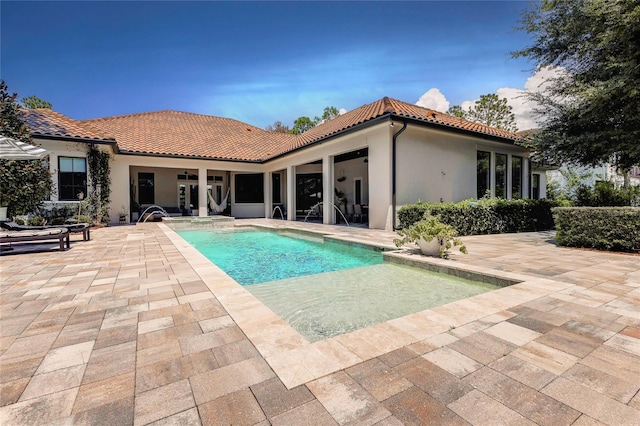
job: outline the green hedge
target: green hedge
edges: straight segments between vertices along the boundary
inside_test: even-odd
[[[560,245],[566,246],[592,248],[603,250],[634,252],[640,251],[640,208],[636,207],[564,207],[552,209],[557,230],[556,239]]]
[[[478,200],[467,200],[456,203],[418,203],[404,206],[399,209],[398,216],[401,228],[405,228],[423,218],[425,214],[438,215],[443,223],[451,225],[462,235],[536,231],[550,230],[554,228],[554,223],[551,208],[558,206],[558,202],[549,200],[532,200],[528,199],[516,200],[505,200],[497,198],[485,198]]]

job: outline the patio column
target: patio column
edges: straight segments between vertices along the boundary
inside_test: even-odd
[[[208,206],[207,185],[207,168],[198,168],[198,191],[199,207],[198,205],[199,213],[199,217],[204,217],[208,216],[208,211],[207,204]]]
[[[323,190],[323,219],[322,217],[323,224],[331,224],[335,223],[334,218],[334,210],[332,205],[333,201],[334,187],[334,169],[333,156],[328,155],[323,157],[322,166]]]
[[[295,221],[296,217],[295,194],[295,184],[296,180],[295,175],[295,166],[287,166],[287,189],[286,187],[287,194],[287,220]]]
[[[264,217],[268,219],[272,218],[272,193],[273,195],[272,188],[272,172],[264,172],[264,197],[265,215]]]

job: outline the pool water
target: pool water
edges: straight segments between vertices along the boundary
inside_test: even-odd
[[[363,328],[379,323],[497,289],[497,286],[475,282],[451,276],[391,263],[385,263],[342,271],[331,272],[254,285],[247,288],[252,294],[311,342],[317,341]]]
[[[381,252],[356,246],[352,246],[316,238],[307,237],[303,234],[283,233],[256,230],[244,231],[178,231],[179,235],[187,241],[241,285],[247,285],[354,268],[383,263]]]
[[[213,231],[177,231],[186,240],[311,342],[317,341],[493,290],[499,287],[383,261],[381,252],[354,245],[345,244],[303,234],[255,230]]]

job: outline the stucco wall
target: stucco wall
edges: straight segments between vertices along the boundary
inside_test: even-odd
[[[454,201],[475,197],[476,187],[476,144],[462,137],[408,127],[406,131],[399,136],[397,143],[397,207],[410,203],[415,203],[418,199],[429,202]]]
[[[58,201],[58,171],[59,157],[68,157],[85,158],[86,160],[88,149],[88,144],[84,143],[58,141],[43,139],[37,139],[33,138],[33,143],[40,146],[48,151],[49,159],[49,167],[52,174],[52,179],[54,192],[51,196],[51,200],[45,203],[48,204],[56,203],[63,204],[77,204],[77,201]],[[87,166],[87,174],[88,172],[88,164]]]
[[[398,137],[397,144],[397,188],[396,207],[400,208],[404,204],[415,203],[418,199],[428,202],[454,202],[477,197],[477,150],[527,157],[527,151],[523,148],[505,143],[493,142],[461,134],[451,134],[440,131],[409,126],[405,132]],[[523,176],[523,194],[528,197],[529,179]],[[492,187],[495,185],[492,171]],[[510,162],[507,173],[510,174]]]
[[[41,146],[48,151],[49,161],[49,168],[52,175],[52,180],[54,192],[51,196],[49,201],[44,202],[45,208],[52,208],[53,206],[72,205],[77,205],[79,201],[59,201],[58,180],[59,157],[66,157],[85,158],[85,162],[87,169],[87,175],[90,179],[89,169],[86,160],[90,143],[80,142],[72,142],[56,140],[43,139],[33,138],[33,144]],[[104,145],[96,144],[95,146],[102,151],[109,152],[113,156],[113,152],[110,145]],[[87,182],[89,192],[90,188],[89,182]]]

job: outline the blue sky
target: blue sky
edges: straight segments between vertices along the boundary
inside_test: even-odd
[[[437,88],[452,105],[479,98],[480,94],[493,93],[500,87],[523,88],[532,66],[524,60],[511,59],[509,52],[523,47],[529,43],[529,35],[515,30],[521,11],[528,6],[525,1],[363,2],[22,2],[1,1],[1,74],[11,90],[23,97],[35,95],[52,103],[55,110],[73,118],[81,119],[167,109],[229,117],[262,127],[279,120],[290,125],[296,117],[321,115],[323,108],[329,105],[349,110],[386,96],[414,103],[431,88]]]

